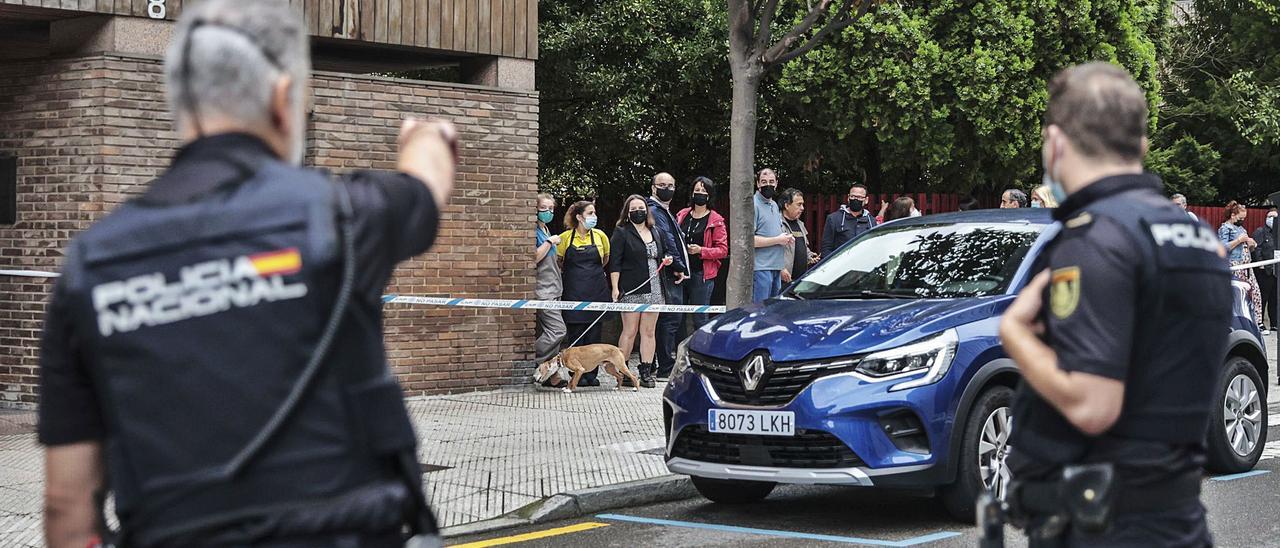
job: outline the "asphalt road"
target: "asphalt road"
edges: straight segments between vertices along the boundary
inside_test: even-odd
[[[960,547],[976,545],[976,528],[952,521],[935,500],[924,496],[866,489],[813,486],[781,486],[762,503],[738,506],[718,505],[699,498],[683,501],[615,510],[605,514],[449,540],[451,546],[473,543],[468,548],[499,545],[566,548],[655,546],[792,547],[831,545]],[[1219,547],[1280,547],[1280,437],[1280,426],[1270,427],[1268,449],[1254,471],[1245,475],[1205,479],[1202,496],[1209,513],[1210,528]],[[1271,425],[1280,424],[1280,400],[1272,374]],[[1026,546],[1018,531],[1008,531],[1009,546]]]
[[[973,547],[976,543],[976,529],[951,520],[936,501],[927,497],[865,489],[812,486],[783,486],[761,503],[738,506],[717,505],[699,498],[682,501],[615,510],[607,514],[502,531],[479,536],[450,539],[450,545],[495,541],[526,547],[634,547],[640,545],[694,547],[794,547],[827,545]],[[1280,457],[1261,461],[1252,476],[1224,480],[1206,479],[1202,496],[1209,511],[1210,526],[1218,547],[1280,547],[1280,462]],[[1026,546],[1012,529],[1007,534],[1010,546]],[[532,533],[550,536],[522,541],[518,537]],[[1280,439],[1280,428],[1270,428],[1270,439]]]

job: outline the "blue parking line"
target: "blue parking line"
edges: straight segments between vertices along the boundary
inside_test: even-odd
[[[1210,477],[1210,479],[1217,481],[1228,481],[1261,475],[1270,473],[1270,470],[1255,470],[1252,471],[1234,474]]]
[[[898,541],[893,541],[806,533],[790,531],[764,529],[650,518],[638,517],[614,514],[600,514],[595,517],[600,519],[699,529],[736,533],[753,534],[787,538],[889,547],[905,547],[914,546],[958,536],[961,533],[945,531]]]

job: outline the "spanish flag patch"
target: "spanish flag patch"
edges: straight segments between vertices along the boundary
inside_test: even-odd
[[[284,275],[296,273],[301,270],[302,264],[300,253],[297,248],[287,248],[287,249],[250,255],[249,258],[259,276]]]

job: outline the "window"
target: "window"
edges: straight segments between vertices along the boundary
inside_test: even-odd
[[[994,295],[1005,291],[1043,226],[1027,224],[979,223],[958,223],[954,224],[917,224],[909,226],[889,226],[869,232],[853,244],[845,247],[805,275],[794,289],[795,295],[807,299],[848,298],[947,298]]]

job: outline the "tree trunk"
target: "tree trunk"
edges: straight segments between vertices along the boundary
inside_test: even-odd
[[[726,291],[726,305],[731,309],[751,304],[753,282],[755,217],[753,196],[754,192],[754,152],[756,136],[758,89],[764,69],[753,59],[749,59],[741,66],[735,66],[733,72],[733,93],[732,97],[729,206],[730,212],[730,260]]]

